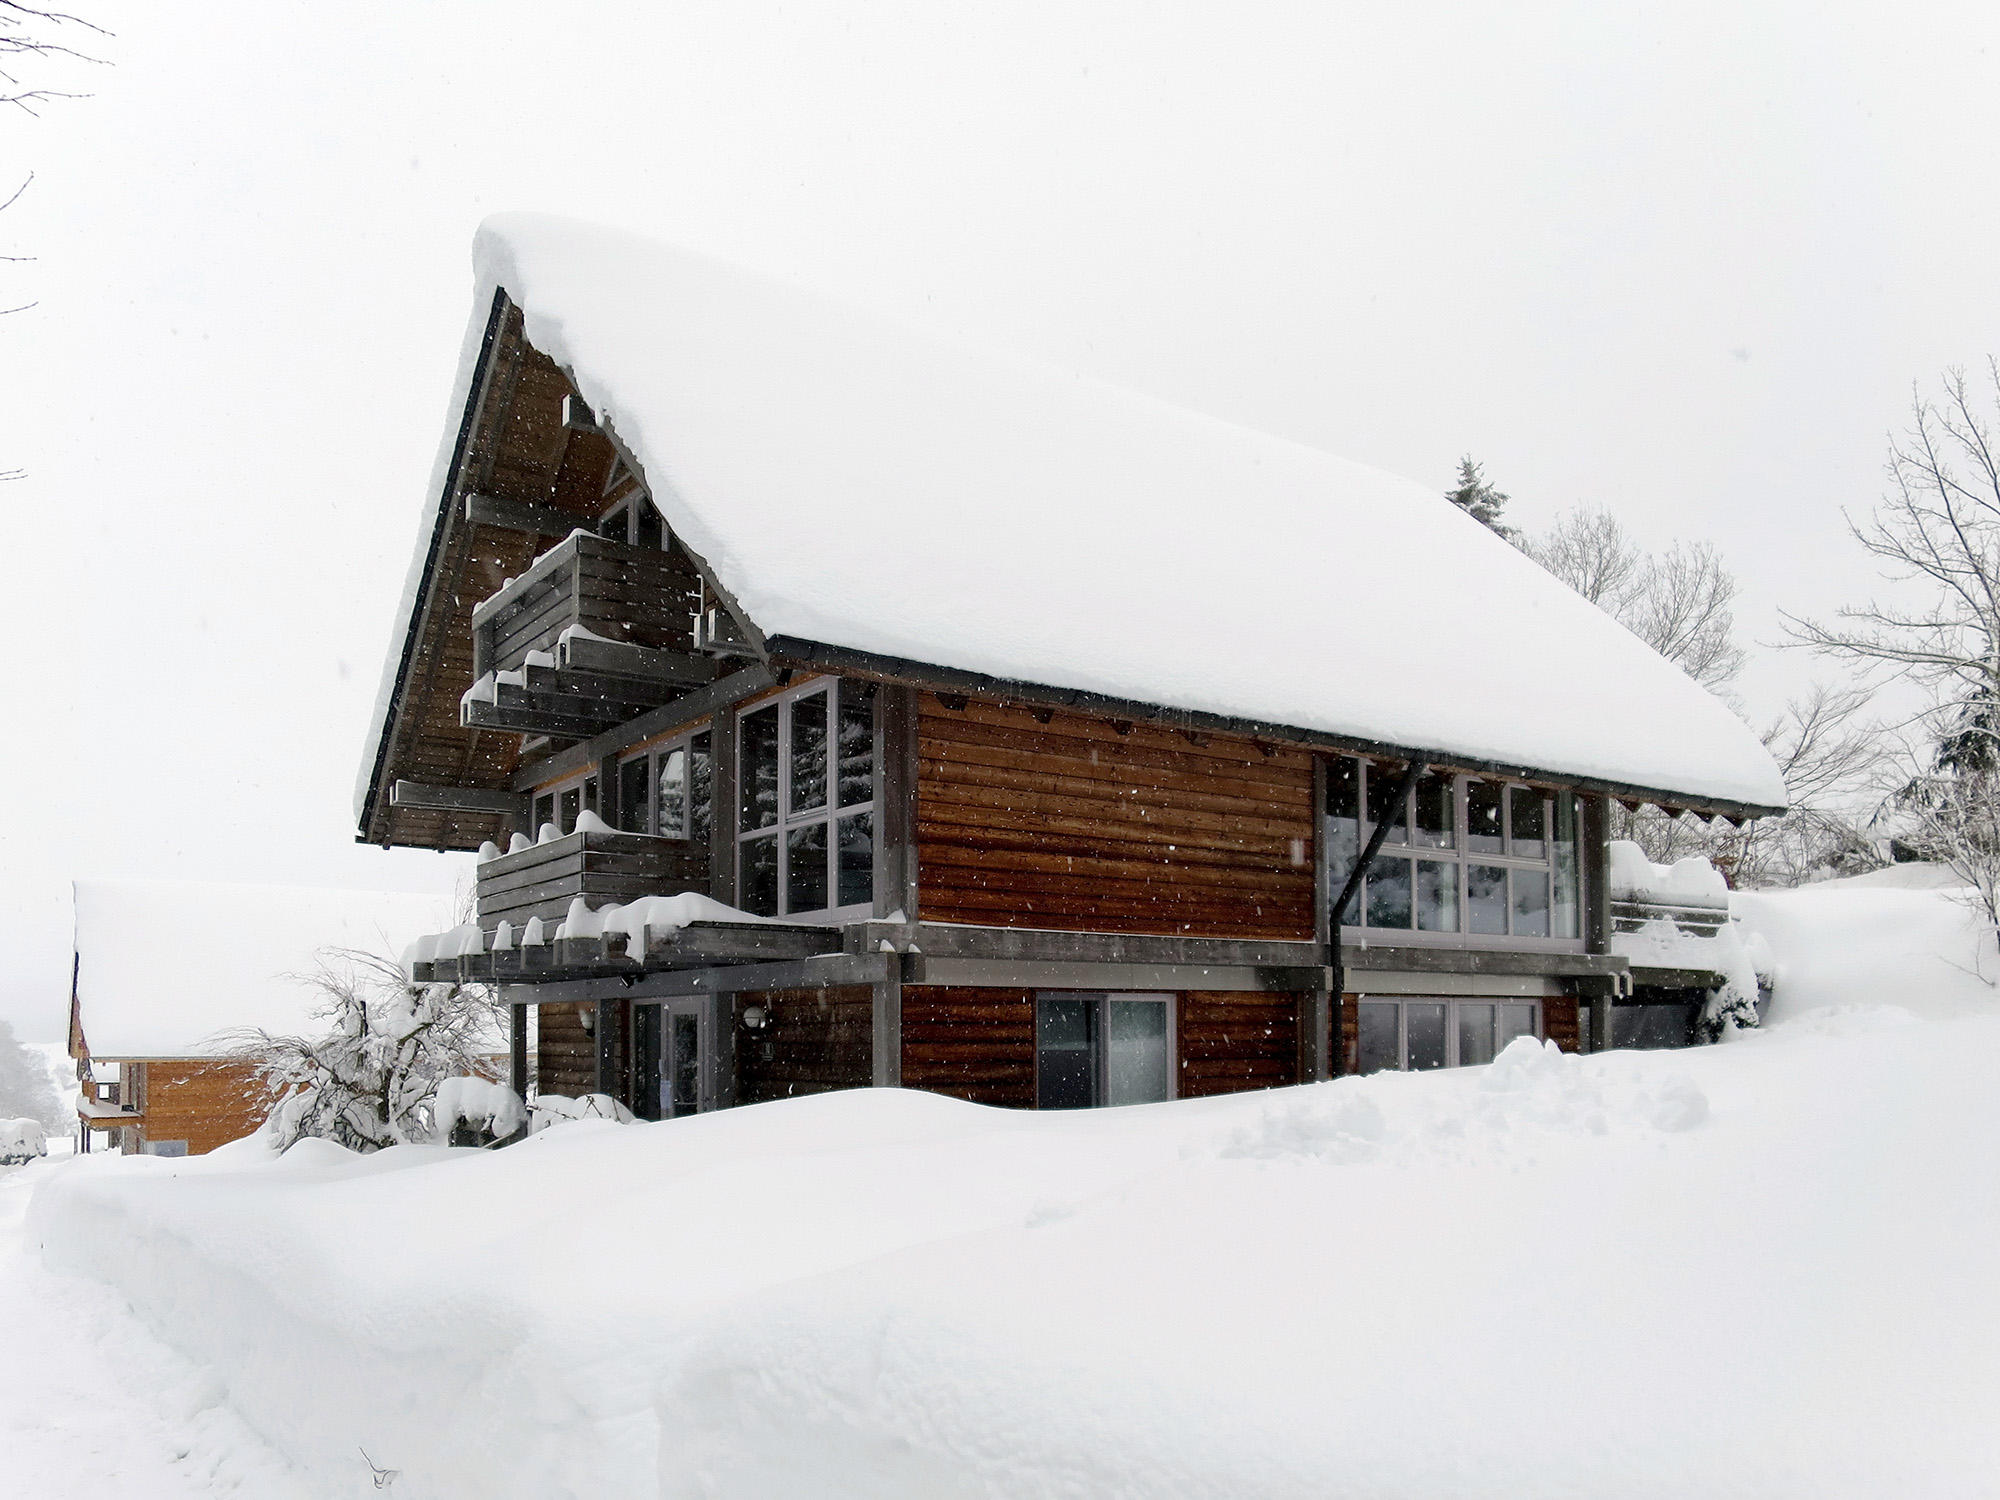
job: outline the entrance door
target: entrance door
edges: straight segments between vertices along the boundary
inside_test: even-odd
[[[636,1006],[634,1020],[635,1114],[644,1119],[669,1119],[713,1108],[709,1063],[712,1050],[708,1000],[691,998]]]

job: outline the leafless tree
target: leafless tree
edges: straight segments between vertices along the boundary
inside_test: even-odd
[[[1525,539],[1522,548],[1542,566],[1613,617],[1712,692],[1725,695],[1746,657],[1735,643],[1733,606],[1739,587],[1716,549],[1706,542],[1678,542],[1657,555],[1643,550],[1609,511],[1580,505],[1565,513],[1547,533]]]
[[[38,113],[36,106],[61,99],[84,97],[78,92],[36,84],[23,76],[27,64],[56,61],[100,64],[103,60],[69,44],[86,32],[108,37],[106,30],[73,14],[23,4],[16,0],[0,0],[0,105],[11,105],[30,114]]]

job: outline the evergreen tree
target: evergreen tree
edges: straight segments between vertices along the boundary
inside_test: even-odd
[[[10,1023],[0,1019],[0,1118],[26,1118],[35,1120],[48,1129],[58,1129],[66,1124],[65,1113],[42,1053],[18,1042]]]
[[[1483,476],[1481,466],[1468,454],[1461,458],[1457,487],[1446,493],[1446,498],[1499,535],[1511,541],[1518,535],[1515,529],[1503,523],[1500,517],[1510,496],[1500,491]]]

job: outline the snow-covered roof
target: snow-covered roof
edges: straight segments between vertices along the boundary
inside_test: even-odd
[[[300,887],[159,881],[80,881],[75,884],[76,983],[83,1031],[93,1057],[209,1057],[228,1050],[227,1033],[252,1026],[283,1034],[309,1027],[317,995],[300,977],[312,973],[319,950],[329,947],[362,948],[394,958],[416,936],[451,924],[453,902],[450,896]]]
[[[478,289],[452,410],[463,410],[496,288],[523,309],[528,341],[559,364],[636,460],[668,523],[766,635],[1426,752],[1731,804],[1777,806],[1787,799],[1780,775],[1753,733],[1726,707],[1600,611],[1432,490],[1394,475],[1055,369],[973,352],[697,255],[615,231],[537,214],[489,218],[474,242]],[[432,536],[427,521],[412,568],[370,743],[379,745]],[[432,498],[445,486],[456,433],[446,434]]]

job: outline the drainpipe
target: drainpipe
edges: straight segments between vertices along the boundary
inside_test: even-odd
[[[1345,976],[1342,936],[1345,913],[1358,892],[1365,872],[1379,852],[1392,825],[1392,819],[1377,823],[1331,909],[1329,921],[1332,1020],[1331,1025],[1329,1074],[1336,1077],[1343,1071],[1340,1038],[1344,1010]],[[1412,760],[1406,763],[1389,800],[1391,807],[1404,798],[1412,782],[1428,768]],[[1357,811],[1365,815],[1366,807],[1365,803]]]

